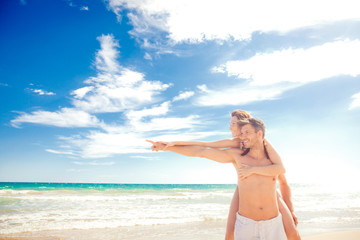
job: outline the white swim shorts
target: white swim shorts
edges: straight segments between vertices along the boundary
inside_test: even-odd
[[[249,218],[243,216],[237,213],[237,218],[235,224],[234,240],[287,240],[286,234],[283,226],[282,217],[280,213],[277,217],[267,220],[256,221]]]

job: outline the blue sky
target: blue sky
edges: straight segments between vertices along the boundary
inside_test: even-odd
[[[0,97],[1,101],[0,130],[0,181],[94,182],[141,183],[236,183],[236,175],[231,165],[215,163],[205,159],[184,157],[169,152],[153,153],[144,139],[163,140],[200,140],[209,141],[231,137],[228,127],[231,111],[235,109],[247,110],[254,116],[263,119],[267,126],[267,137],[283,158],[289,181],[300,182],[353,180],[360,169],[359,127],[360,111],[360,20],[355,1],[263,1],[227,1],[110,0],[106,1],[66,0],[25,0],[17,1],[1,0],[0,15]]]

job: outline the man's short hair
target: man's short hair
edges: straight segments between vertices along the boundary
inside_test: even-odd
[[[233,116],[237,117],[238,120],[247,119],[251,118],[251,116],[248,112],[241,110],[235,110],[231,113],[231,117],[235,117]]]
[[[238,121],[237,123],[239,127],[241,127],[247,124],[249,124],[254,127],[256,133],[260,130],[261,130],[263,134],[263,139],[265,135],[265,125],[263,121],[263,120],[256,118],[249,118],[247,119],[243,119]]]

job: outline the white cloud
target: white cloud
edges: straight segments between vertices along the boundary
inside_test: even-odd
[[[149,81],[144,78],[144,74],[122,67],[117,60],[119,53],[117,49],[119,45],[112,35],[103,35],[98,38],[100,42],[101,48],[97,51],[94,64],[98,72],[97,76],[88,78],[85,83],[89,85],[78,89],[71,91],[73,108],[63,108],[57,112],[43,111],[35,111],[31,113],[23,113],[10,122],[15,127],[19,127],[21,123],[32,123],[62,127],[105,127],[96,117],[90,114],[91,113],[121,112],[126,110],[130,110],[146,104],[150,104],[156,101],[155,97],[172,85],[170,84],[164,84],[159,81]],[[45,91],[40,89],[29,89],[32,91],[41,95],[53,95],[54,93]]]
[[[252,33],[257,31],[264,32],[275,31],[284,32],[303,27],[319,24],[352,19],[359,19],[359,15],[357,9],[358,4],[356,0],[331,1],[321,0],[317,1],[305,0],[296,2],[283,0],[267,1],[262,1],[258,0],[252,1],[224,0],[211,1],[205,0],[184,0],[180,1],[172,0],[109,0],[108,3],[110,8],[117,14],[120,20],[124,9],[130,10],[128,16],[134,29],[131,33],[136,36],[145,40],[152,37],[156,39],[160,32],[165,32],[170,40],[175,43],[184,42],[196,43],[206,40],[227,40],[231,39],[238,40],[249,39]]]
[[[59,154],[69,155],[73,155],[75,154],[71,151],[61,151],[50,149],[46,149],[45,151],[50,153]]]
[[[98,70],[108,72],[118,72],[121,68],[117,61],[117,59],[119,56],[119,52],[117,49],[119,46],[118,41],[114,39],[114,35],[108,34],[110,35],[104,35],[100,36],[97,38],[100,43],[101,47],[98,51],[96,55],[95,61],[95,65]]]
[[[55,93],[46,91],[41,89],[30,89],[31,91],[40,95],[55,95]]]
[[[11,121],[12,126],[19,127],[23,123],[33,123],[52,126],[63,127],[97,127],[101,125],[101,122],[95,117],[86,112],[79,110],[68,108],[62,108],[61,110],[54,112],[45,111],[39,110],[40,111],[35,111],[29,114],[25,113],[22,114]]]
[[[148,104],[155,101],[155,97],[172,85],[168,84],[164,84],[159,81],[146,81],[143,74],[126,69],[117,74],[101,74],[96,77],[92,77],[85,82],[92,85],[93,89],[88,88],[86,93],[81,97],[78,93],[76,96],[77,98],[73,100],[73,103],[76,107],[85,111],[97,113],[106,112],[119,112],[137,107],[143,104]],[[76,93],[77,89],[73,92]]]
[[[226,71],[225,70],[225,66],[223,65],[219,66],[217,66],[212,68],[211,71],[213,73],[225,73]]]
[[[195,115],[191,115],[186,117],[157,117],[162,116],[168,114],[171,103],[167,101],[158,106],[153,107],[148,109],[146,108],[142,110],[136,111],[132,110],[126,113],[126,116],[128,120],[128,128],[132,128],[135,132],[145,132],[154,131],[169,130],[173,131],[181,129],[192,128],[196,125],[200,124],[199,116]]]
[[[151,151],[149,144],[144,140],[152,137],[160,132],[171,132],[171,136],[185,137],[190,134],[184,132],[203,123],[196,114],[184,117],[174,116],[168,116],[172,101],[178,101],[193,96],[194,92],[189,91],[181,93],[172,100],[166,101],[158,105],[150,105],[159,100],[154,98],[172,85],[157,81],[146,80],[144,74],[121,66],[118,61],[119,53],[117,49],[119,45],[112,35],[104,35],[98,38],[102,47],[97,51],[94,64],[97,70],[97,75],[89,78],[85,82],[86,86],[76,89],[71,92],[73,108],[62,108],[55,112],[39,110],[28,113],[22,113],[11,121],[12,126],[17,127],[24,123],[31,123],[61,127],[93,127],[99,129],[81,133],[81,135],[65,136],[58,137],[61,142],[60,150],[46,149],[49,153],[66,155],[72,158],[104,158],[119,154],[140,153],[147,153]],[[115,123],[107,124],[99,120],[94,114],[105,112],[120,112],[125,120],[120,126]],[[76,161],[76,165],[101,165],[101,162],[84,162]]]
[[[308,49],[289,49],[263,54],[258,54],[248,60],[236,61],[230,61],[214,69],[212,69],[222,73],[227,72],[229,76],[235,76],[250,80],[251,85],[261,86],[274,84],[282,82],[301,83],[306,83],[320,80],[340,75],[345,75],[356,76],[360,74],[360,69],[357,63],[360,63],[360,40],[351,41],[345,40],[322,44]]]
[[[120,133],[112,133],[96,131],[92,131],[83,137],[75,136],[66,138],[66,142],[72,146],[79,153],[81,158],[104,158],[112,156],[116,154],[135,153],[144,153],[150,151],[145,141],[146,138],[140,133],[137,133],[128,131]]]
[[[200,116],[195,115],[191,115],[187,117],[173,117],[157,118],[153,118],[148,122],[135,121],[131,121],[131,125],[135,128],[136,131],[140,131],[144,132],[149,131],[172,130],[175,130],[191,128],[198,124],[200,124],[199,117]]]
[[[242,84],[238,84],[227,88],[213,90],[209,90],[204,94],[198,97],[195,101],[196,104],[204,106],[230,105],[240,105],[252,102],[277,99],[283,92],[294,87],[277,85],[272,87],[253,87]]]
[[[350,104],[349,109],[350,110],[357,108],[359,108],[360,106],[360,92],[358,93],[353,95],[352,98],[354,99],[352,103]]]
[[[79,9],[82,11],[88,11],[89,10],[88,6],[83,6]]]
[[[150,132],[148,128],[146,131],[135,131],[129,127],[124,127],[122,130],[114,128],[115,129],[106,129],[114,131],[92,131],[87,134],[82,136],[76,135],[69,137],[59,137],[59,140],[64,141],[71,149],[75,156],[87,159],[98,158],[105,158],[120,154],[145,153],[151,153],[151,145],[144,140],[148,139],[166,141],[183,140],[200,140],[210,136],[215,136],[228,135],[228,133],[220,132],[205,132],[187,131],[183,129],[180,131],[176,131],[180,129],[172,129],[172,131],[164,134],[161,134],[157,131]],[[148,127],[150,125],[144,125],[144,128]],[[186,128],[191,127],[189,124]],[[176,122],[173,123],[179,123],[182,121]]]
[[[126,113],[126,117],[131,121],[138,121],[145,117],[150,117],[164,115],[169,112],[170,102],[165,102],[160,105],[161,106],[156,106],[149,109],[145,108],[142,110],[134,111],[136,110],[130,110],[130,111]]]
[[[149,60],[151,61],[152,59],[151,55],[149,53],[145,53],[144,58],[144,59]]]
[[[115,162],[100,162],[96,161],[86,162],[74,161],[73,164],[78,165],[85,165],[100,166],[110,166],[115,165]]]
[[[155,96],[159,94],[171,86],[171,84],[164,84],[159,81],[152,81],[146,80],[144,74],[129,69],[121,66],[117,60],[119,53],[117,49],[119,46],[117,42],[112,35],[103,35],[98,38],[102,48],[97,52],[96,56],[95,67],[99,72],[96,77],[91,77],[84,82],[90,86],[83,87],[72,92],[75,97],[73,101],[74,106],[85,111],[94,113],[109,112],[119,112],[141,106],[143,104],[148,104],[155,101]]]
[[[192,91],[186,91],[179,94],[179,95],[174,97],[173,99],[174,103],[175,101],[184,100],[189,98],[193,96],[194,94],[194,92]]]
[[[74,97],[77,98],[81,99],[82,98],[89,92],[93,90],[94,88],[94,86],[89,86],[85,87],[75,90],[70,94],[75,95]]]
[[[205,85],[207,84],[201,84],[203,85],[198,85],[197,88],[202,92],[209,92],[209,90],[207,86]]]
[[[84,158],[104,158],[119,154],[138,153],[146,153],[150,152],[150,148],[149,144],[145,142],[145,139],[151,138],[160,131],[171,132],[173,136],[178,136],[172,139],[182,139],[190,134],[185,132],[186,129],[193,129],[193,127],[202,123],[197,115],[191,115],[187,117],[166,117],[160,118],[159,116],[167,114],[171,102],[165,102],[160,105],[152,108],[145,108],[142,110],[137,111],[133,110],[128,112],[125,114],[127,121],[124,125],[103,125],[101,131],[95,130],[85,134],[68,137],[60,137],[59,139],[63,141],[65,146],[70,147],[71,150],[76,156]],[[191,137],[196,138],[201,138],[205,133],[191,133]],[[166,140],[164,137],[162,140]]]
[[[159,81],[146,80],[144,74],[121,66],[118,61],[119,53],[117,49],[119,45],[112,35],[102,35],[99,39],[101,47],[96,54],[94,63],[98,75],[88,78],[85,82],[86,86],[71,91],[73,108],[63,108],[54,112],[40,110],[29,113],[23,113],[11,121],[12,126],[17,127],[24,123],[33,123],[61,127],[93,127],[99,129],[83,133],[81,135],[65,136],[58,137],[62,144],[58,147],[62,150],[46,149],[50,153],[67,155],[72,158],[80,157],[85,158],[102,158],[124,153],[145,153],[150,152],[150,146],[144,141],[158,131],[169,131],[182,137],[185,129],[191,129],[200,123],[199,117],[195,115],[184,117],[168,117],[172,101],[167,101],[157,105],[150,105],[159,100],[154,97],[172,85],[164,84]],[[117,112],[122,114],[124,122],[119,126],[116,122],[108,124],[101,121],[94,115],[98,113],[106,113],[109,112]],[[185,92],[177,96],[174,100],[186,99],[194,94],[193,92]],[[83,163],[78,161],[77,164],[100,165],[96,162]]]
[[[258,54],[251,58],[246,60],[236,61],[229,61],[224,64],[214,67],[212,72],[226,73],[230,76],[235,76],[239,78],[239,83],[214,90],[206,88],[206,86],[197,87],[204,92],[196,100],[197,104],[206,106],[217,105],[232,105],[245,104],[251,102],[275,99],[281,96],[282,93],[289,90],[311,82],[323,80],[342,75],[356,76],[360,75],[360,69],[357,63],[360,63],[360,40],[344,40],[324,44],[307,49],[289,49],[263,54]]]

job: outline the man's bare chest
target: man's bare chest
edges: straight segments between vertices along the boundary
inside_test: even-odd
[[[258,159],[248,156],[244,156],[238,155],[240,156],[236,156],[235,159],[236,164],[239,165],[240,163],[243,164],[250,166],[268,166],[272,164],[271,160],[267,158],[264,158]]]

